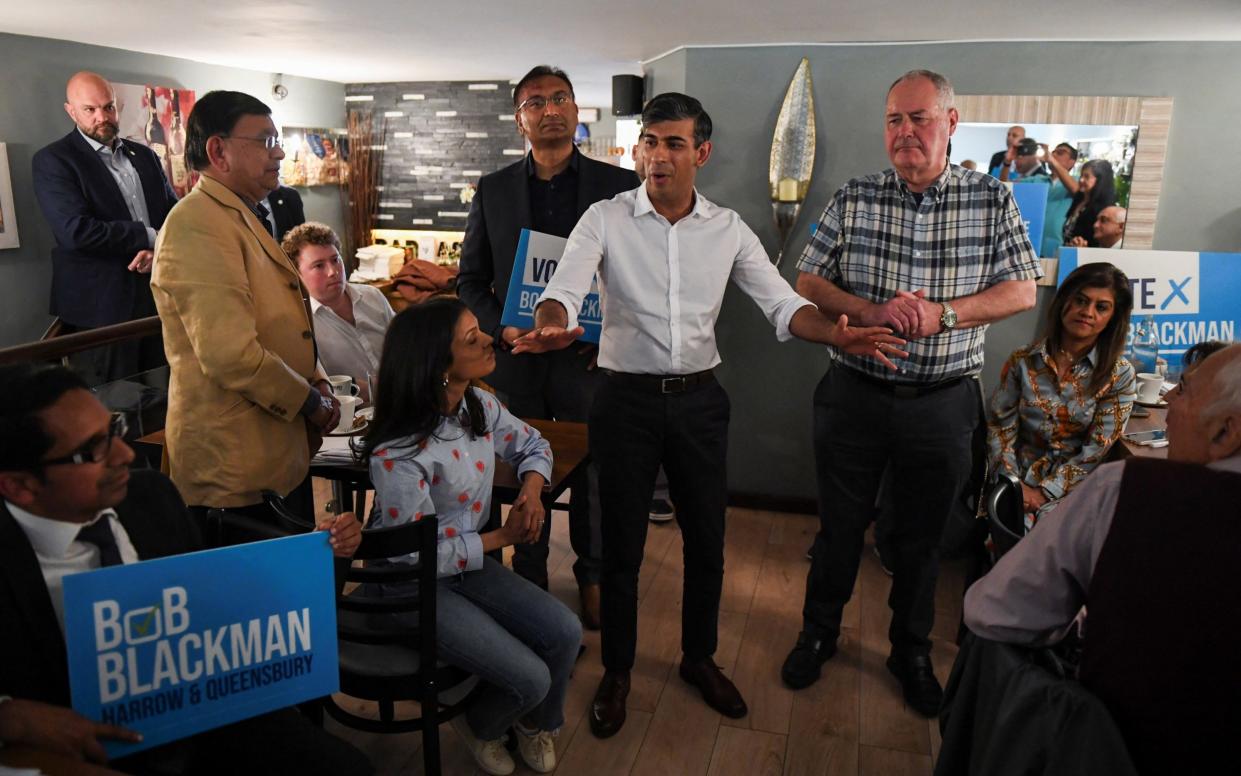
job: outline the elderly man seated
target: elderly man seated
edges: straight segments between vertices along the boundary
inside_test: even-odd
[[[197,528],[173,484],[158,471],[128,470],[135,454],[123,440],[123,416],[110,414],[76,373],[62,367],[21,365],[0,368],[0,395],[7,397],[0,409],[0,633],[0,746],[23,745],[82,760],[105,761],[101,740],[139,741],[138,733],[84,718],[69,708],[70,695],[62,605],[64,576],[105,566],[202,550]],[[314,725],[291,707],[223,727],[109,763],[111,768],[137,773],[270,773],[365,774],[373,770],[362,753]],[[361,540],[360,527],[352,514],[344,514],[327,526],[336,555],[351,556]]]
[[[348,374],[360,388],[362,399],[369,401],[369,382],[377,373],[385,332],[395,314],[384,294],[374,287],[348,283],[340,251],[340,240],[330,227],[322,223],[308,222],[289,230],[280,246],[294,262],[309,293],[319,357],[329,375]]]
[[[1099,247],[1109,249],[1120,249],[1123,241],[1127,212],[1125,208],[1113,205],[1100,211],[1093,225],[1093,236]],[[1079,236],[1074,238],[1068,243],[1072,247],[1087,247],[1088,243],[1085,238]]]
[[[1232,742],[1241,727],[1241,672],[1236,671],[1236,648],[1241,639],[1241,588],[1235,572],[1241,560],[1241,346],[1233,344],[1194,365],[1168,398],[1168,461],[1138,458],[1102,466],[966,593],[964,619],[974,633],[991,640],[1028,645],[1053,643],[1088,605],[1080,676],[1082,683],[1104,701],[1120,729],[1139,773],[1210,773],[1232,758]]]

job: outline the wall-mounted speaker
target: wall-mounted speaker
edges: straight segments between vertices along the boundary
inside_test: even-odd
[[[612,79],[612,114],[616,116],[633,116],[642,113],[644,93],[644,77],[632,75],[615,75]]]

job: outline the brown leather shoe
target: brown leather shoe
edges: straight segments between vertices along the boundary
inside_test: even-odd
[[[607,738],[616,734],[624,724],[626,717],[625,703],[630,689],[630,672],[620,672],[606,671],[600,683],[591,706],[590,715],[590,730],[598,738]]]
[[[580,617],[584,628],[591,630],[600,630],[600,615],[601,597],[600,584],[582,584],[579,588],[581,607]]]
[[[698,688],[707,704],[725,716],[736,719],[746,716],[748,709],[735,685],[723,675],[720,669],[710,657],[697,661],[691,661],[683,656],[679,671],[681,677],[688,683]]]

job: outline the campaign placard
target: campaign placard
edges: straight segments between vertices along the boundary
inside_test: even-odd
[[[133,729],[143,734],[142,743],[105,742],[110,757],[119,757],[339,690],[333,561],[326,531],[109,567],[64,577],[65,627],[73,708],[84,717]]]
[[[520,237],[501,320],[502,325],[528,329],[534,326],[534,310],[538,299],[557,269],[567,243],[566,239],[523,228]],[[586,330],[579,340],[595,344],[599,342],[602,324],[602,314],[596,277],[592,281],[591,288],[578,313],[578,323]]]
[[[1039,181],[1017,182],[1010,185],[1015,202],[1026,227],[1031,243],[1037,254],[1041,246],[1043,235],[1048,195],[1050,190],[1050,184]]]
[[[1182,251],[1128,250],[1065,247],[1061,249],[1058,274],[1059,285],[1076,266],[1095,262],[1110,262],[1128,275],[1134,298],[1129,337],[1147,315],[1154,316],[1160,341],[1159,354],[1168,361],[1170,371],[1180,371],[1183,352],[1198,342],[1211,339],[1229,342],[1236,340],[1237,323],[1241,318],[1241,254]]]

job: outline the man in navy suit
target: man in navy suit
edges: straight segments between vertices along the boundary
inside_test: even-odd
[[[265,206],[269,212],[266,218],[267,225],[277,241],[282,242],[286,234],[294,228],[306,222],[303,202],[297,190],[288,186],[280,185],[265,198]]]
[[[70,133],[35,153],[32,166],[35,194],[55,239],[50,313],[61,318],[68,333],[119,323],[156,314],[149,284],[155,238],[176,198],[157,155],[146,145],[118,138],[118,115],[114,91],[108,81],[93,72],[78,72],[68,82],[64,108],[76,125]],[[92,383],[103,383],[164,364],[162,342],[156,337],[89,350],[77,364]]]
[[[496,370],[487,378],[511,411],[519,417],[586,422],[599,377],[594,367],[595,347],[573,348],[545,354],[514,356],[509,352],[515,340],[527,332],[500,322],[522,228],[566,238],[590,205],[637,187],[640,181],[632,171],[590,159],[580,153],[572,141],[579,118],[571,83],[564,71],[540,64],[518,81],[513,93],[514,117],[519,134],[530,142],[531,150],[524,159],[481,178],[467,219],[457,286],[458,294],[479,320],[479,326],[496,340]],[[601,562],[601,532],[597,505],[591,506],[589,482],[573,484],[570,502],[570,540],[578,559],[573,568],[581,593],[583,623],[590,629],[598,629]],[[545,589],[548,585],[547,559],[550,519],[539,541],[518,546],[513,557],[513,571]]]

